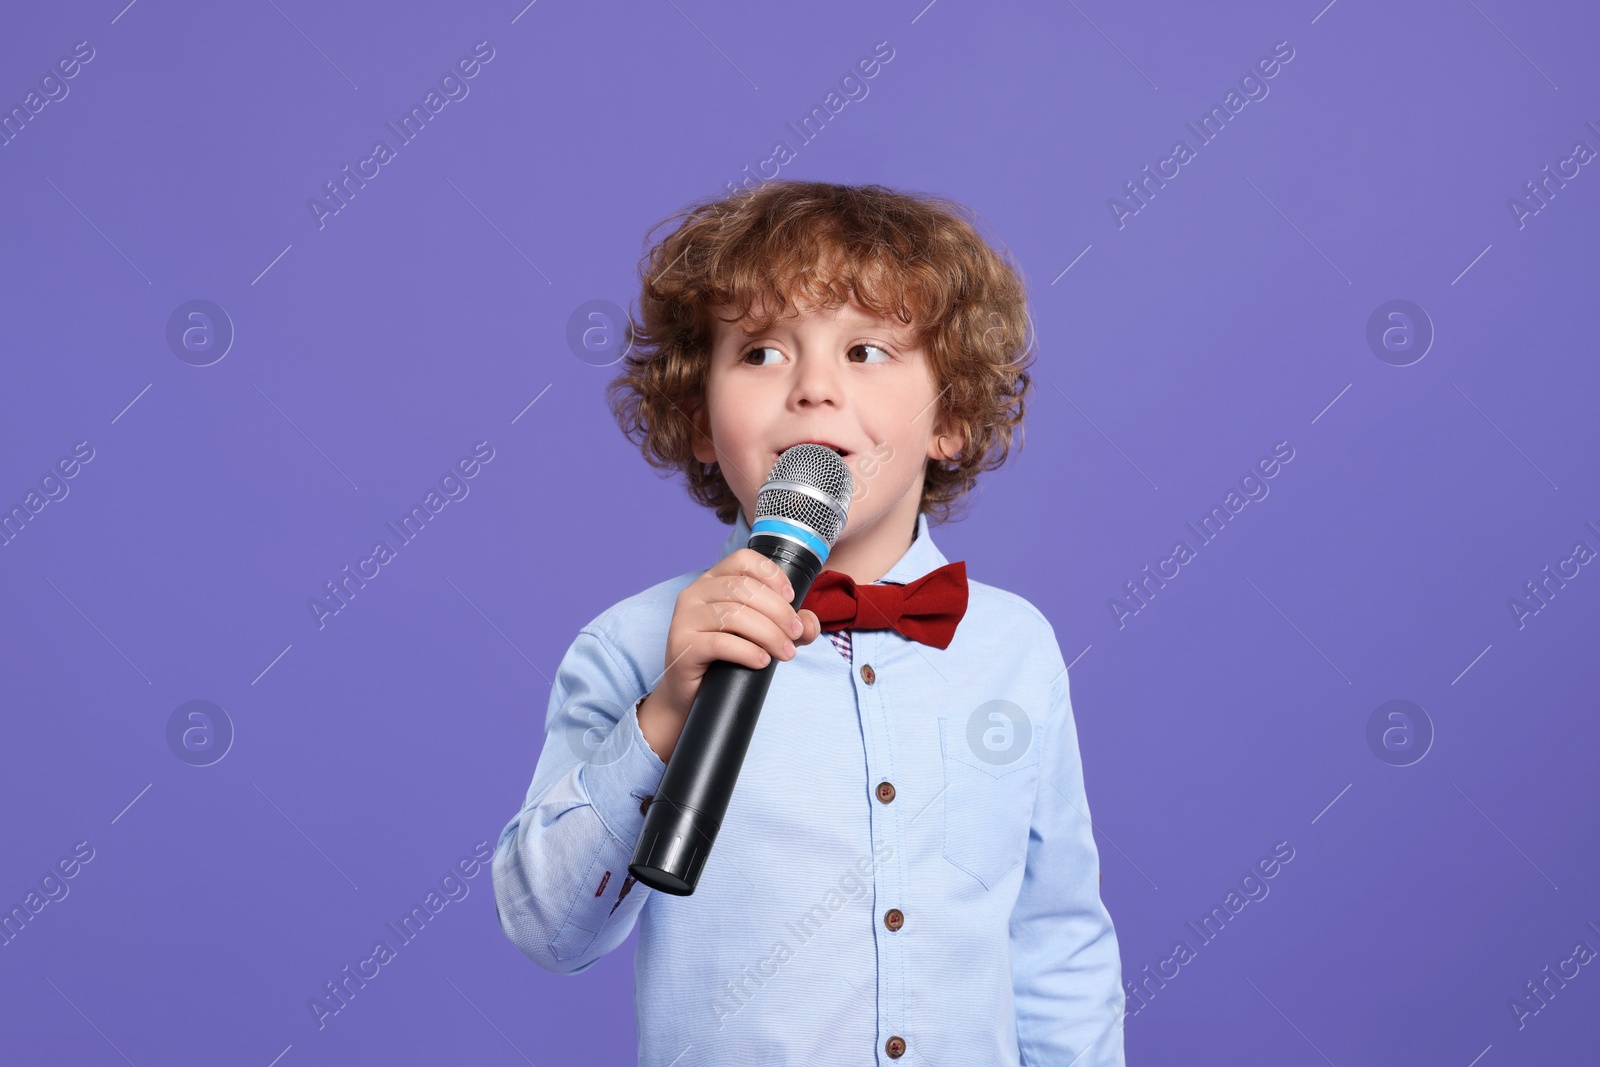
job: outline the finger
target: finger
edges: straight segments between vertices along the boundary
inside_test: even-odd
[[[750,548],[742,548],[731,553],[707,571],[707,575],[722,576],[746,576],[767,586],[786,600],[793,600],[793,589],[782,569],[771,559]]]
[[[800,631],[792,625],[799,619],[791,603],[769,587],[745,575],[716,578],[704,592],[704,603],[719,605],[717,609],[721,614],[732,615],[743,609],[749,609],[767,616],[792,636],[797,636]]]
[[[720,661],[735,663],[758,670],[766,666],[773,658],[768,651],[759,645],[733,633],[719,632],[710,632],[695,636],[697,645],[703,648],[707,662]]]
[[[707,605],[705,617],[707,621],[706,632],[735,634],[763,648],[775,658],[788,659],[793,657],[795,647],[790,633],[771,617],[746,605],[718,602]],[[768,596],[777,596],[768,590]],[[782,610],[789,611],[785,604]]]
[[[803,627],[795,624],[800,621],[790,601],[766,584],[747,574],[737,573],[712,578],[704,594],[706,602],[715,605],[713,609],[720,620],[732,617],[742,608],[748,608],[770,618],[791,641],[803,635]]]

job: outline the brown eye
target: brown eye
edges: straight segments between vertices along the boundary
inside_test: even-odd
[[[882,358],[872,359],[865,358],[857,362],[883,363],[891,361],[891,357],[887,350],[872,344],[861,343],[851,346],[849,353],[852,357],[857,350],[866,351],[874,351],[880,353]]]
[[[751,357],[766,352],[778,352],[778,350],[769,346],[757,346],[746,353],[741,358],[741,363],[748,363]],[[769,365],[764,362],[762,362],[755,365],[764,366]]]

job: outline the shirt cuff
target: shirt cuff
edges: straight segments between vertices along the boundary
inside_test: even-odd
[[[592,805],[604,824],[619,841],[631,847],[641,834],[644,818],[644,800],[652,796],[667,766],[654,751],[641,732],[637,716],[642,696],[621,718],[603,741],[591,754],[581,770],[582,781]]]

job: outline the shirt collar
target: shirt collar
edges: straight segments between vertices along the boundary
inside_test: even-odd
[[[932,540],[925,513],[919,511],[913,541],[899,560],[876,584],[885,583],[906,584],[949,562]],[[746,522],[741,508],[736,514],[736,520],[718,556],[719,561],[740,548],[746,547],[750,536],[750,525]]]

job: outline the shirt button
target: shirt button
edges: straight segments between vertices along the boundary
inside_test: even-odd
[[[640,806],[640,810],[642,815],[646,814],[649,806],[653,799],[653,795],[654,794],[643,796]]]
[[[895,797],[896,791],[893,785],[887,781],[883,781],[877,786],[876,793],[877,799],[886,804],[892,801]]]
[[[900,909],[892,908],[885,913],[884,920],[886,927],[891,931],[897,931],[903,926],[903,914]]]
[[[897,1035],[888,1039],[885,1046],[885,1050],[890,1058],[897,1059],[904,1055],[906,1048],[906,1041],[901,1037]]]
[[[860,670],[860,674],[863,680],[869,685],[875,684],[875,672],[873,668],[870,664],[863,664]]]

